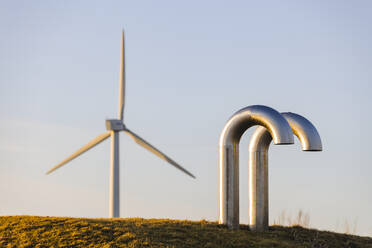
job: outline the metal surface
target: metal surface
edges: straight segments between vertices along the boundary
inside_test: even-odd
[[[270,132],[265,127],[258,127],[252,135],[249,146],[249,224],[251,230],[260,231],[267,230],[269,218],[268,179],[268,152],[272,139]],[[322,151],[322,145],[320,137],[315,127],[305,118],[297,114],[291,113],[282,113],[283,117],[287,120],[293,132],[298,138],[300,140],[303,151]]]
[[[313,124],[303,116],[294,113],[288,112],[281,113],[282,114],[288,122],[290,125],[294,134],[296,135],[299,140],[301,144],[303,152],[304,151],[322,151],[322,144],[320,136],[317,130]]]
[[[253,125],[260,125],[266,127],[274,138],[274,144],[293,144],[293,134],[288,123],[280,113],[273,109],[265,106],[257,105],[253,105],[244,108],[235,113],[227,122],[221,133],[219,143],[219,224],[226,224],[231,229],[237,229],[239,226],[239,142],[244,132]]]
[[[110,179],[110,184],[109,215],[110,218],[116,218],[120,217],[120,188],[119,157],[119,132],[113,131],[111,131],[111,156]]]
[[[125,97],[125,65],[124,42],[124,32],[122,32],[121,53],[120,83],[119,90],[119,113],[118,115],[119,119],[112,119],[106,120],[106,127],[109,131],[97,137],[74,153],[69,157],[58,164],[46,173],[48,174],[59,168],[65,164],[101,142],[111,136],[111,157],[110,178],[109,213],[110,218],[116,218],[120,216],[120,194],[119,171],[119,132],[123,131],[131,137],[135,142],[159,157],[191,177],[195,178],[195,176],[181,166],[163,153],[133,132],[127,129],[123,121]]]
[[[115,131],[120,131],[125,130],[125,128],[124,124],[121,120],[113,119],[109,119],[105,121],[106,125],[106,129],[110,131],[112,130]]]

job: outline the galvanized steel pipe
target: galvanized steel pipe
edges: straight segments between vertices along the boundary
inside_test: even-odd
[[[239,225],[239,144],[241,137],[246,130],[252,126],[256,125],[260,125],[266,128],[273,138],[275,144],[293,144],[293,134],[289,125],[285,118],[278,112],[272,108],[260,105],[252,105],[244,108],[235,113],[227,122],[221,133],[219,141],[219,224],[226,224],[231,229],[238,229]]]
[[[269,213],[268,208],[269,206],[268,201],[268,152],[270,144],[273,138],[269,131],[263,127],[258,127],[256,131],[252,135],[249,146],[249,224],[251,230],[260,231],[265,231],[268,227]],[[291,113],[281,113],[288,122],[294,134],[299,138],[303,151],[322,151],[322,145],[320,137],[316,129],[312,124],[312,123],[305,118],[297,114]]]

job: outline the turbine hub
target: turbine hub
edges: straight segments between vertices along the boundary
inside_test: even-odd
[[[116,131],[120,131],[125,130],[125,126],[122,120],[116,119],[108,119],[110,120],[106,120],[106,129],[109,130]]]

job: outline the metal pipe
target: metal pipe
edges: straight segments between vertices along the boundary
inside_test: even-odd
[[[258,127],[251,137],[249,148],[249,225],[251,230],[260,231],[267,230],[268,226],[269,214],[268,208],[269,204],[268,195],[268,152],[272,139],[272,137],[267,129],[263,127]],[[316,129],[312,124],[312,123],[305,118],[297,114],[291,113],[282,113],[283,117],[287,120],[293,132],[298,138],[302,146],[302,151],[322,151],[322,145],[320,137]]]
[[[239,225],[239,146],[240,138],[247,129],[255,125],[260,125],[267,128],[273,138],[275,144],[293,144],[293,134],[288,123],[282,115],[272,108],[260,105],[252,105],[244,108],[235,113],[227,122],[221,133],[219,141],[219,224],[226,224],[231,229],[238,229]]]

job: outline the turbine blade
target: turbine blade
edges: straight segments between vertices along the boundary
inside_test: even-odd
[[[193,178],[195,178],[195,176],[191,173],[182,167],[177,163],[166,155],[153,146],[143,139],[133,132],[127,129],[123,131],[126,132],[136,143],[140,145],[146,149],[159,157],[172,165],[178,169],[182,171]]]
[[[90,142],[79,149],[74,153],[70,156],[55,166],[49,170],[46,174],[49,174],[57,169],[61,167],[67,163],[80,155],[85,152],[97,145],[106,139],[111,135],[111,132],[107,132],[98,136],[92,140]]]
[[[121,50],[121,58],[120,73],[120,77],[119,96],[119,111],[118,118],[121,120],[123,120],[124,107],[125,101],[125,56],[124,37],[124,30],[122,31]]]

